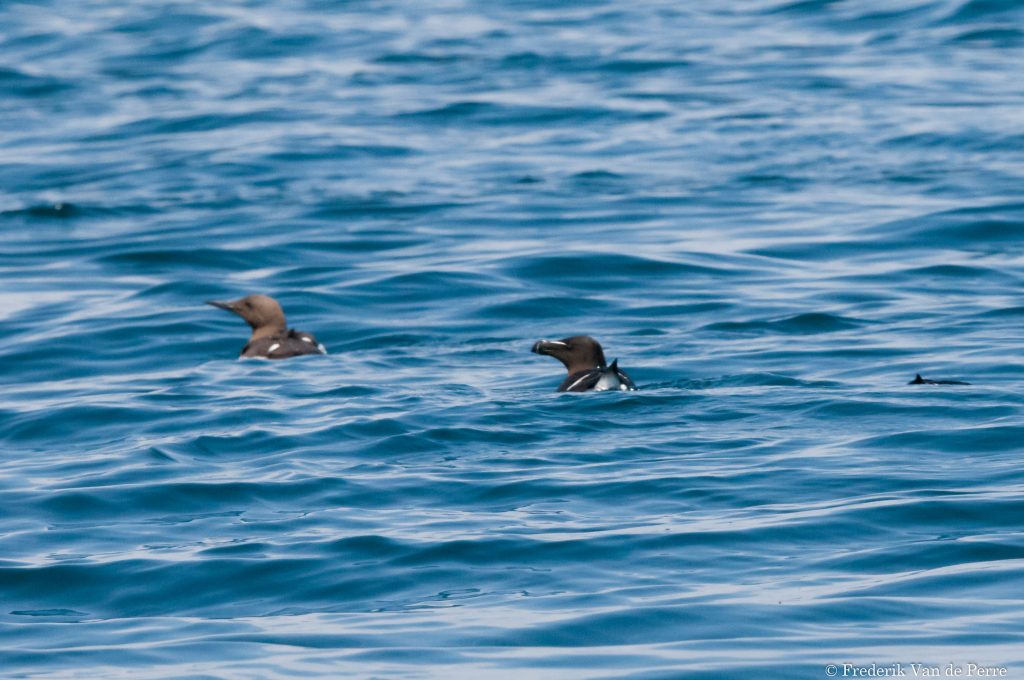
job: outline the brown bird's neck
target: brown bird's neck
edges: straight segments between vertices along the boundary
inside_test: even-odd
[[[283,320],[279,323],[266,325],[253,329],[250,341],[282,335],[286,332],[286,325]]]

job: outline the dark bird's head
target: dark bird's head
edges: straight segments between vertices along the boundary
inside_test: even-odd
[[[570,374],[583,371],[606,367],[606,362],[601,345],[596,340],[589,336],[573,336],[559,340],[540,340],[533,345],[532,352],[543,355],[552,356],[563,363]]]
[[[267,337],[283,333],[287,330],[283,310],[276,300],[266,295],[254,294],[232,301],[207,301],[207,304],[230,311],[242,317],[250,326],[253,330],[252,338]]]

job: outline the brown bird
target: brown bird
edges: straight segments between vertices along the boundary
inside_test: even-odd
[[[577,392],[614,390],[631,391],[637,389],[632,380],[621,370],[617,367],[617,359],[609,366],[606,362],[601,345],[590,336],[571,336],[558,341],[544,340],[537,341],[532,348],[532,352],[553,357],[562,362],[567,368],[568,376],[558,388],[558,392]]]
[[[276,300],[266,295],[254,294],[232,301],[207,301],[207,304],[230,311],[242,317],[252,327],[252,334],[248,342],[242,349],[240,358],[252,358],[282,359],[307,354],[326,354],[326,350],[311,333],[288,329],[282,308]]]

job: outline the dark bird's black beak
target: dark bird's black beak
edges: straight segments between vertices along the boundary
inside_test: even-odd
[[[206,301],[206,304],[229,311],[235,312],[232,302],[222,301]]]
[[[532,347],[531,351],[538,354],[551,356],[551,350],[557,348],[565,349],[567,347],[565,343],[560,341],[542,340],[538,340]]]

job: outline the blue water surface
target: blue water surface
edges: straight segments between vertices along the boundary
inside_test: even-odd
[[[40,0],[0,3],[0,572],[0,676],[83,678],[826,678],[829,664],[985,664],[1024,678],[1024,334],[1024,5],[1017,0],[743,0],[735,2],[342,1]],[[314,332],[331,353],[278,362],[235,360],[249,332],[241,320],[202,302],[254,292],[277,296],[295,327]],[[535,339],[593,334],[642,387],[638,393],[557,395],[563,367],[528,351]],[[916,373],[972,386],[907,386]]]

